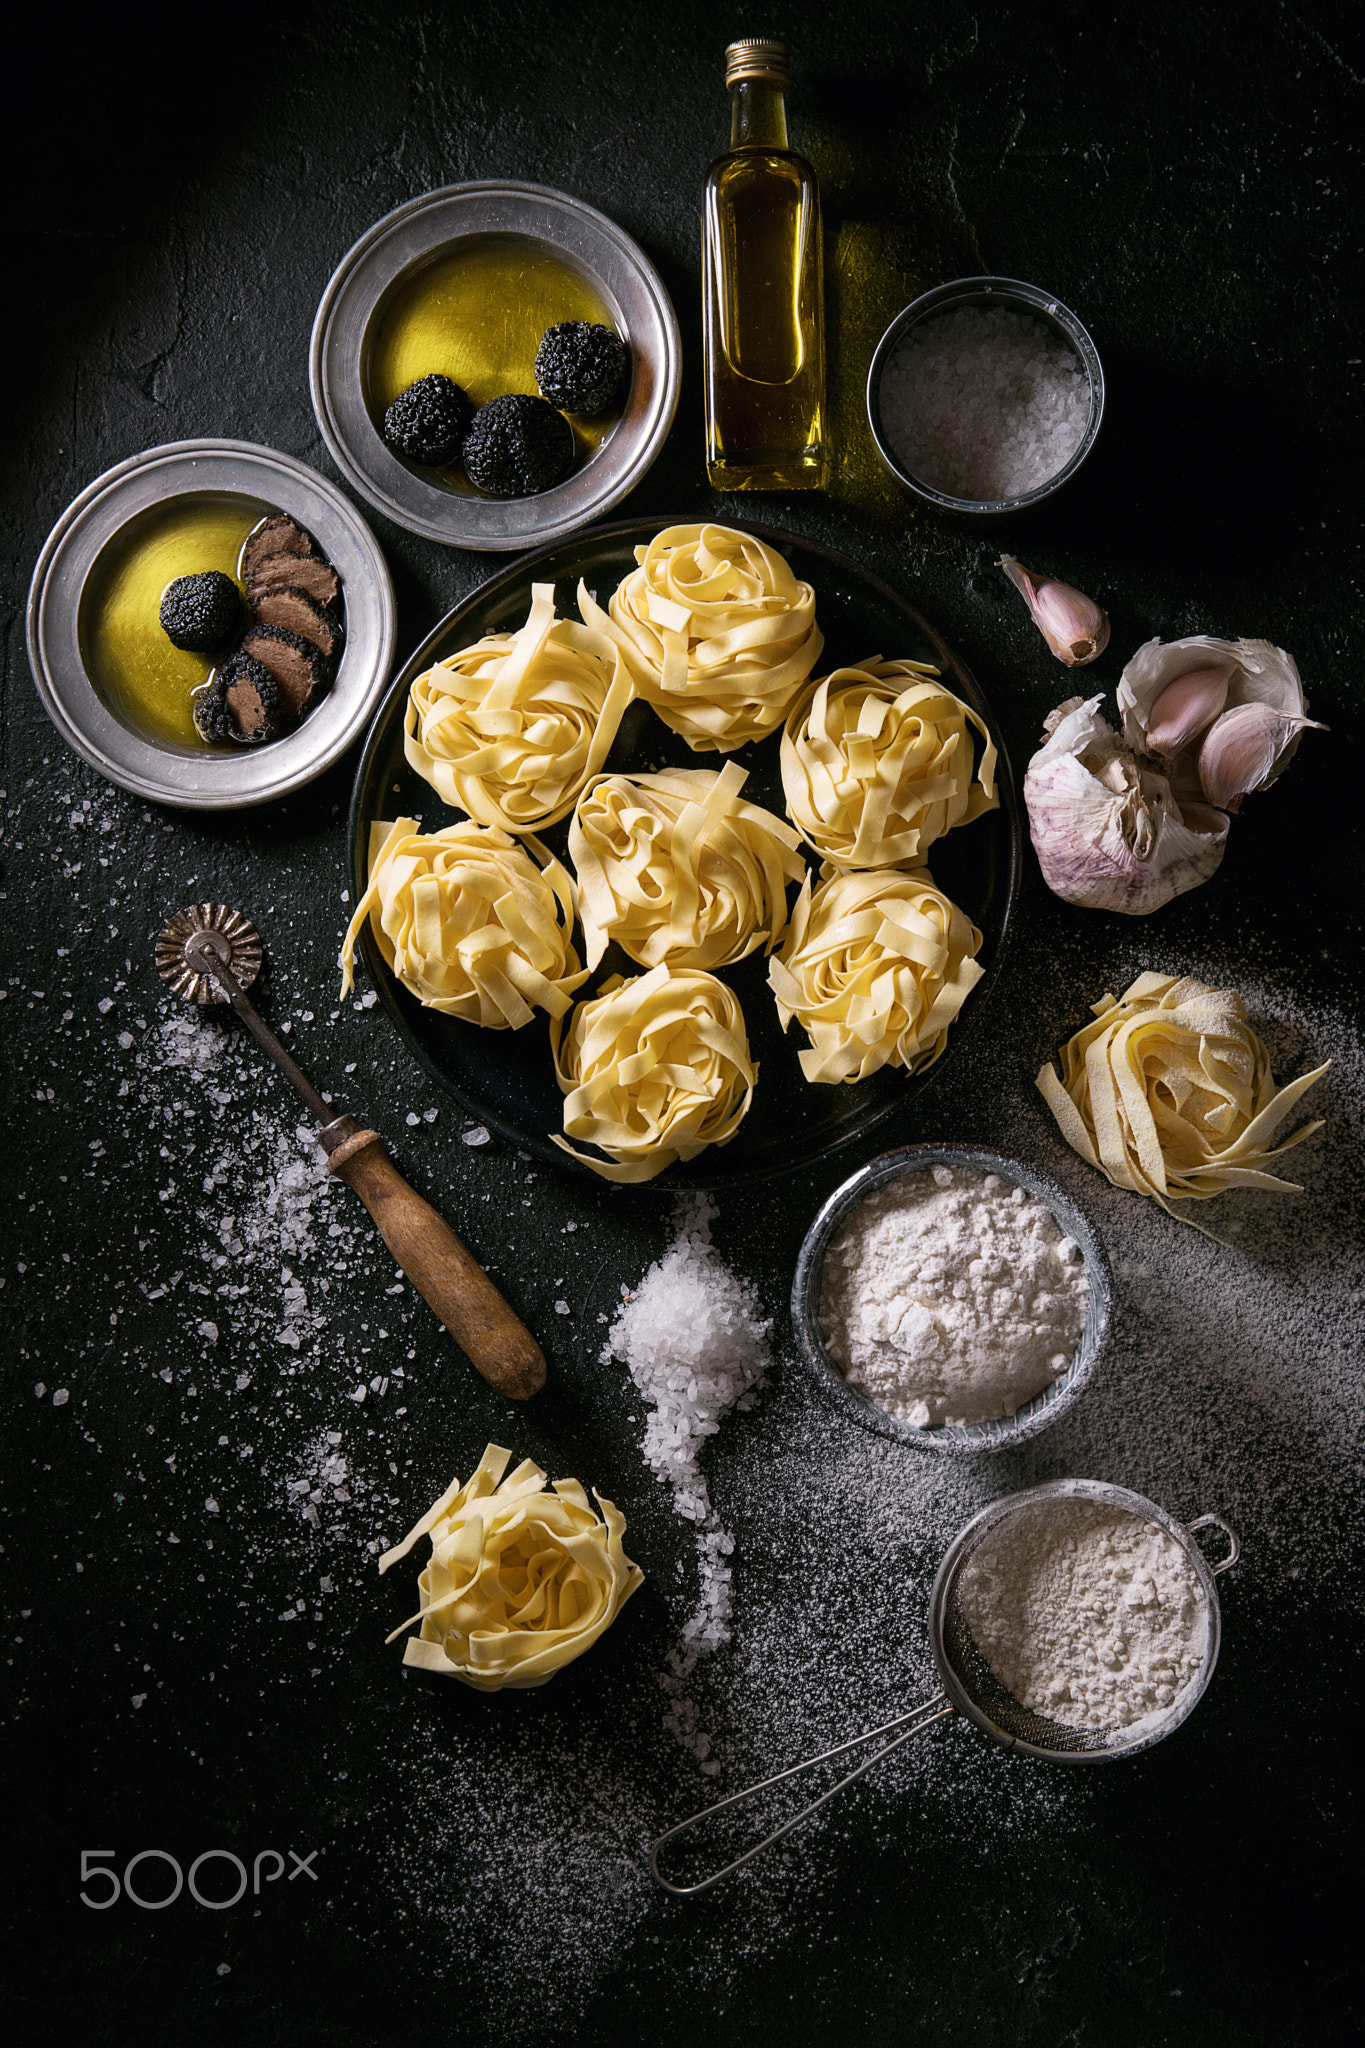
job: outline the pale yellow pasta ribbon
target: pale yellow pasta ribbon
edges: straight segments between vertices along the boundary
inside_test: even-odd
[[[978,713],[932,679],[938,672],[920,663],[871,658],[808,685],[788,715],[781,743],[781,771],[789,815],[821,857],[838,868],[861,869],[922,862],[930,846],[951,827],[969,822],[999,804],[994,781],[998,750]],[[981,737],[977,783],[973,784],[969,723]]]
[[[490,1443],[469,1482],[455,1482],[400,1544],[380,1558],[380,1573],[404,1557],[423,1534],[431,1537],[432,1557],[419,1576],[420,1610],[387,1639],[391,1642],[419,1621],[420,1634],[405,1644],[404,1663],[456,1679],[483,1692],[537,1687],[595,1643],[643,1581],[643,1572],[623,1553],[624,1517],[599,1494],[600,1521],[577,1480],[559,1480],[547,1495],[545,1473],[528,1459],[505,1477],[512,1453]]]
[[[795,576],[781,555],[757,538],[710,523],[669,527],[635,550],[638,566],[618,587],[605,614],[580,582],[578,606],[586,622],[613,637],[623,654],[640,694],[696,752],[730,751],[774,731],[817,662],[824,638],[816,623],[814,590]]]
[[[731,761],[719,773],[700,769],[667,769],[650,775],[598,777],[579,801],[569,830],[569,849],[577,876],[588,966],[594,969],[612,938],[639,964],[712,969],[742,960],[762,945],[770,952],[786,926],[786,886],[805,875],[796,832],[770,812],[739,799],[748,772]]]
[[[555,823],[569,812],[589,779],[601,769],[635,689],[620,649],[609,636],[555,615],[553,584],[534,584],[528,620],[514,633],[494,634],[444,659],[413,682],[405,722],[405,754],[410,765],[452,806],[465,811],[482,824],[522,833]]]
[[[651,1179],[677,1160],[688,1161],[709,1145],[724,1145],[734,1135],[751,1102],[758,1070],[750,1057],[742,1009],[731,989],[701,970],[670,970],[662,964],[641,978],[610,977],[597,998],[577,1004],[566,1023],[556,1021],[551,1030],[560,1085],[565,1093],[564,1129],[568,1137],[597,1145],[615,1163],[607,1164],[579,1151],[555,1133],[553,1142],[608,1180],[633,1183]]]
[[[794,908],[786,943],[769,964],[769,978],[784,1029],[795,1015],[812,1042],[799,1057],[808,1082],[856,1082],[887,1065],[913,1072],[929,1066],[943,1053],[949,1029],[983,970],[974,961],[983,937],[961,910],[936,888],[928,871],[881,870],[831,874],[812,894],[809,877]]]
[[[1269,1141],[1305,1092],[1329,1070],[1330,1060],[1282,1089],[1275,1086],[1266,1047],[1251,1029],[1240,996],[1185,978],[1143,973],[1118,1001],[1110,994],[1091,1007],[1097,1021],[1078,1032],[1063,1049],[1061,1079],[1049,1063],[1036,1080],[1069,1145],[1117,1186],[1153,1196],[1164,1208],[1170,1200],[1205,1200],[1236,1186],[1302,1191],[1263,1169],[1322,1127],[1321,1120],[1309,1123],[1273,1148]]]
[[[371,825],[369,884],[353,915],[341,950],[342,996],[351,989],[355,941],[369,915],[383,956],[399,980],[428,1007],[492,1028],[521,1028],[539,1007],[558,1018],[570,1007],[572,995],[587,977],[569,943],[576,909],[573,882],[559,861],[550,860],[541,872],[514,838],[503,831],[462,822],[429,834],[412,818]]]

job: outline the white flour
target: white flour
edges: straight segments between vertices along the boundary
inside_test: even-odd
[[[1181,1547],[1160,1528],[1136,1516],[1092,1502],[1060,1499],[1021,1510],[1006,1518],[982,1543],[959,1574],[959,1594],[965,1619],[994,1674],[1020,1704],[1074,1729],[1121,1729],[1167,1708],[1200,1668],[1206,1636],[1207,1612],[1197,1578]]]
[[[890,1414],[917,1426],[980,1421],[1010,1415],[1054,1381],[1072,1359],[1084,1325],[1088,1281],[1079,1247],[1062,1233],[1046,1206],[997,1175],[941,1165],[891,1181],[858,1203],[825,1255],[820,1318],[826,1344],[850,1381]]]

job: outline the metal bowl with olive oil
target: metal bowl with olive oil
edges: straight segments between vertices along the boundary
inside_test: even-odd
[[[323,294],[312,331],[310,381],[314,408],[327,445],[348,484],[396,524],[427,538],[474,550],[520,551],[552,542],[605,515],[648,471],[667,437],[677,404],[681,351],[676,317],[662,281],[637,245],[606,216],[570,196],[530,183],[480,181],[429,192],[380,219],[344,256]],[[462,387],[477,407],[506,393],[537,394],[533,358],[544,330],[567,320],[612,326],[630,346],[633,372],[619,407],[601,419],[572,418],[576,460],[565,480],[536,495],[502,500],[478,493],[457,465],[422,467],[390,449],[381,432],[385,410],[407,385],[427,375],[443,374]]]
[[[194,440],[153,448],[118,465],[91,483],[61,515],[42,550],[32,578],[27,611],[28,653],[40,700],[65,741],[104,777],[144,798],[182,809],[229,810],[272,801],[299,789],[335,762],[369,721],[387,682],[395,641],[395,605],[387,564],[369,528],[338,489],[289,455],[243,442]],[[160,595],[175,577],[214,569],[236,580],[243,542],[261,518],[283,512],[311,534],[340,579],[346,607],[346,638],[331,689],[290,733],[262,745],[209,745],[195,730],[190,697],[209,675],[214,658],[174,647],[159,622]]]

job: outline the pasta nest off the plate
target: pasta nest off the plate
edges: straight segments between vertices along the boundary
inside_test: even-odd
[[[369,884],[353,915],[342,947],[343,996],[351,989],[355,942],[367,916],[371,918],[383,958],[400,981],[426,1006],[490,1028],[521,1028],[539,1007],[555,1019],[563,1015],[586,976],[570,943],[575,913],[575,888],[564,866],[551,859],[541,871],[510,834],[464,821],[429,834],[412,818],[371,826]]]
[[[553,584],[534,584],[529,615],[517,632],[490,635],[435,664],[412,684],[405,720],[405,753],[409,764],[450,804],[487,826],[522,833],[555,823],[568,814],[587,782],[601,769],[635,689],[621,651],[608,635],[555,615]]]
[[[1076,1033],[1063,1049],[1061,1079],[1049,1063],[1036,1080],[1070,1146],[1118,1186],[1153,1196],[1164,1205],[1170,1199],[1207,1199],[1235,1186],[1300,1191],[1265,1168],[1323,1126],[1309,1122],[1276,1146],[1273,1134],[1309,1087],[1327,1072],[1330,1061],[1282,1088],[1276,1088],[1266,1047],[1250,1027],[1240,996],[1193,980],[1148,973],[1135,980],[1119,1001],[1108,994],[1092,1007],[1097,1020]]]
[[[954,826],[968,823],[999,804],[995,786],[996,748],[980,715],[935,681],[936,671],[922,664],[873,657],[808,685],[788,715],[780,748],[782,782],[790,816],[818,855],[843,869],[868,869],[923,861],[931,844]],[[980,737],[981,750],[975,785],[970,724]]]
[[[812,587],[796,577],[780,554],[757,538],[709,523],[668,527],[635,551],[638,567],[619,584],[604,613],[580,581],[578,605],[585,621],[613,638],[620,647],[639,694],[697,752],[729,752],[776,729],[814,667],[823,646]]]
[[[589,969],[595,969],[611,939],[642,965],[713,969],[739,961],[763,945],[770,952],[786,926],[786,885],[805,876],[797,832],[773,814],[739,798],[747,772],[731,761],[720,772],[675,768],[638,776],[610,775],[598,778],[578,801],[569,834]]]
[[[794,1016],[810,1037],[811,1048],[799,1055],[808,1082],[858,1081],[887,1065],[913,1072],[928,1066],[942,1054],[950,1027],[982,972],[974,960],[983,938],[961,910],[936,888],[928,871],[881,870],[831,874],[812,894],[809,877],[793,909],[787,939],[769,964],[769,980],[784,1028]]]
[[[643,1581],[643,1572],[623,1553],[624,1518],[611,1502],[597,1494],[600,1520],[577,1480],[559,1480],[545,1493],[546,1473],[528,1459],[504,1477],[512,1453],[490,1443],[472,1477],[462,1485],[457,1479],[400,1544],[380,1558],[381,1573],[405,1556],[422,1535],[430,1535],[433,1555],[419,1577],[421,1609],[388,1640],[420,1621],[420,1634],[405,1644],[404,1663],[456,1679],[480,1691],[537,1687],[594,1644]]]
[[[642,977],[611,977],[596,998],[576,1004],[567,1020],[556,1020],[551,1028],[558,1079],[564,1094],[563,1137],[552,1133],[554,1143],[608,1180],[638,1183],[733,1137],[749,1107],[758,1071],[749,1053],[742,1008],[732,990],[706,971],[658,966]],[[575,1150],[568,1138],[593,1144],[609,1155],[610,1165]]]

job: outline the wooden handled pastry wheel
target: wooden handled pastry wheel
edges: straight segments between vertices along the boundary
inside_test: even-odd
[[[358,1124],[318,1093],[259,1015],[246,992],[263,964],[262,944],[253,924],[238,912],[224,905],[196,904],[176,913],[157,937],[155,952],[159,974],[176,993],[200,1005],[229,1004],[278,1068],[287,1076],[319,1123],[317,1140],[328,1157],[329,1170],[357,1191],[398,1264],[487,1381],[510,1399],[526,1399],[544,1384],[547,1366],[540,1347],[451,1228],[405,1181],[386,1152],[379,1134]]]

